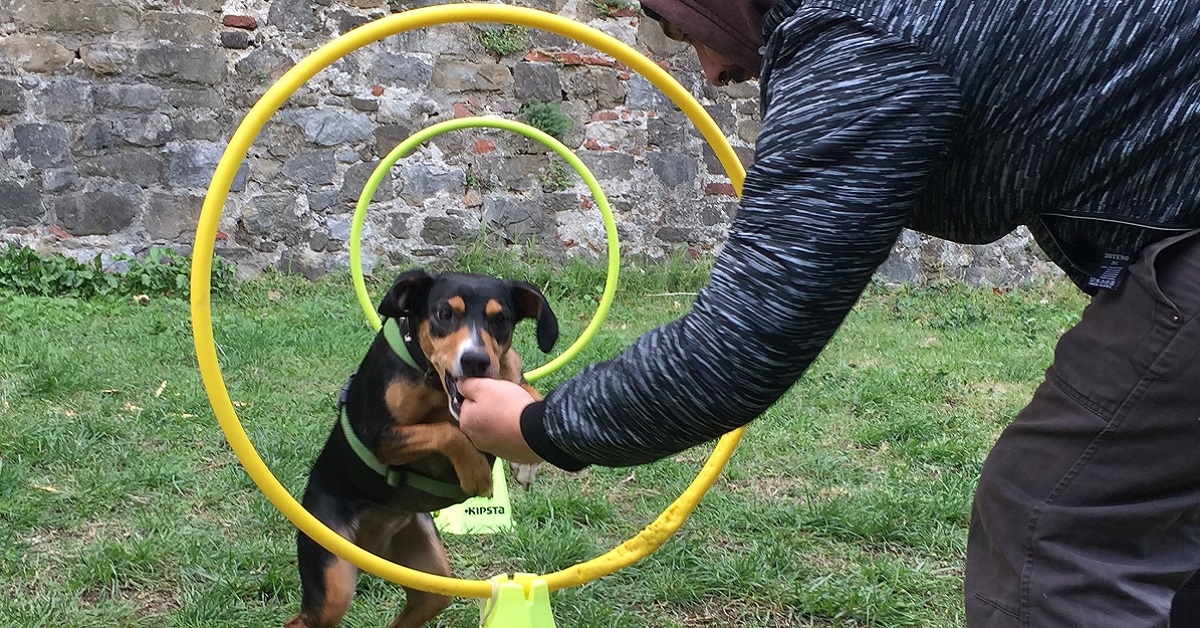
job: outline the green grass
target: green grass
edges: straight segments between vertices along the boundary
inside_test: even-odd
[[[552,596],[557,623],[565,627],[821,626],[944,627],[961,625],[961,573],[970,496],[987,447],[1037,385],[1059,331],[1073,323],[1084,301],[1064,285],[1001,293],[952,285],[921,290],[872,287],[817,363],[784,399],[753,425],[727,471],[681,531],[653,556],[612,576]],[[115,298],[81,300],[0,293],[0,616],[11,626],[279,626],[299,605],[292,528],[249,482],[215,423],[194,364],[187,306],[180,300],[156,297],[144,305]],[[226,382],[251,439],[283,484],[298,495],[309,465],[332,424],[335,397],[370,339],[345,276],[312,284],[269,275],[215,296],[213,317]],[[548,572],[594,556],[639,531],[689,482],[710,449],[704,447],[636,469],[590,469],[580,474],[546,471],[530,493],[514,492],[517,527],[508,534],[446,539],[458,575],[483,578],[505,571]],[[644,329],[679,316],[704,278],[704,267],[677,258],[664,268],[628,272],[608,323],[569,371],[612,355]],[[603,271],[581,263],[555,269],[543,262],[496,257],[479,247],[459,259],[458,268],[518,276],[544,285],[562,323],[564,348],[586,324],[603,283]],[[395,585],[365,574],[345,626],[386,626],[403,598]],[[461,599],[439,618],[438,626],[476,626],[476,603]],[[517,338],[528,363],[539,363],[530,328]],[[570,374],[561,371],[539,386],[549,388]]]

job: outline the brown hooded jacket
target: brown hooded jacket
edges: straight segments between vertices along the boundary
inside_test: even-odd
[[[761,64],[762,30],[763,17],[776,0],[643,0],[642,4],[661,16],[699,43],[720,54],[730,61],[757,75]]]

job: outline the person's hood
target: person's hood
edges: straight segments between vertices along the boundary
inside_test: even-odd
[[[698,42],[719,53],[730,61],[757,74],[761,66],[762,26],[763,17],[776,0],[642,0],[642,4],[648,7]]]

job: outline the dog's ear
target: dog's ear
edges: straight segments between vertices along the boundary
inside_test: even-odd
[[[559,331],[557,319],[539,288],[533,284],[522,281],[513,280],[508,282],[510,287],[518,321],[528,318],[536,319],[536,336],[539,348],[544,353],[549,353],[558,339]]]
[[[389,318],[399,318],[414,314],[425,303],[428,292],[433,282],[433,278],[423,269],[418,268],[404,272],[397,277],[394,283],[382,300],[378,308],[378,312],[381,316]]]

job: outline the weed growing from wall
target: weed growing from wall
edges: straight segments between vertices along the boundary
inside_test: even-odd
[[[562,110],[558,103],[552,102],[531,102],[521,107],[520,112],[522,119],[530,125],[541,130],[557,139],[561,140],[573,129],[574,123],[573,119]]]
[[[505,56],[528,49],[528,33],[526,28],[514,25],[505,25],[501,27],[486,27],[481,30],[479,35],[480,41],[485,50],[499,57]]]

